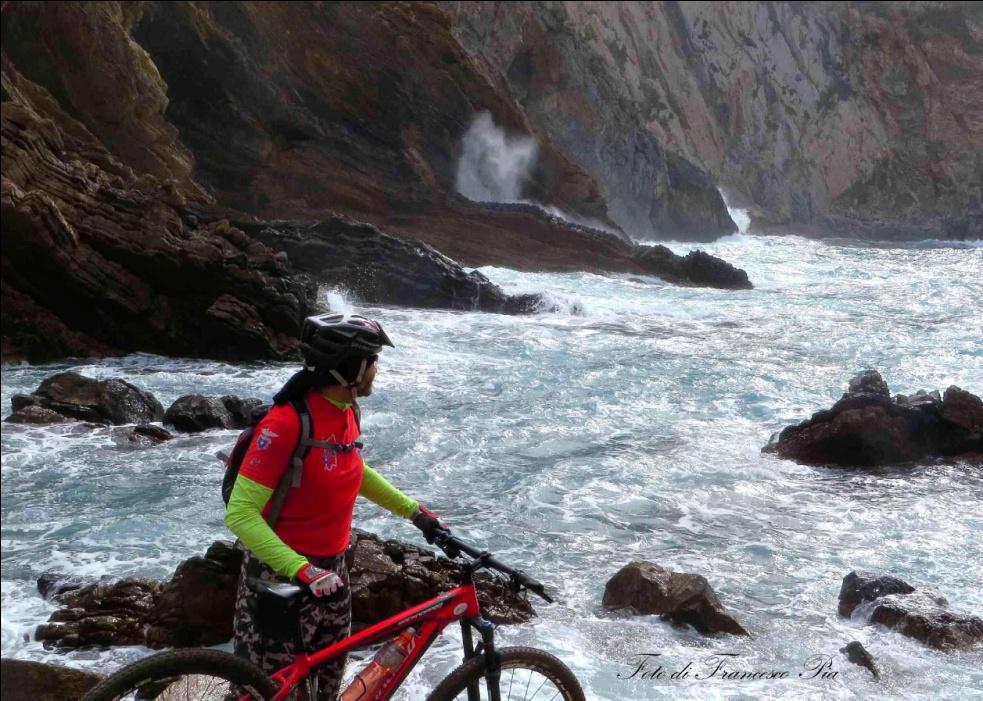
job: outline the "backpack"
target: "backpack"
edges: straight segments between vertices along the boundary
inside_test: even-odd
[[[300,419],[301,429],[288,468],[281,478],[271,498],[271,506],[266,519],[271,528],[278,519],[289,489],[301,487],[303,464],[312,447],[320,447],[341,452],[347,452],[364,447],[359,441],[344,445],[326,441],[319,441],[312,438],[312,419],[306,400],[298,398],[289,402]],[[230,454],[219,453],[219,457],[227,464],[222,486],[222,497],[227,506],[244,457],[253,440],[257,426],[272,408],[271,404],[255,408],[251,413],[249,426],[240,433]],[[353,405],[356,424],[360,430],[360,414],[357,405]]]

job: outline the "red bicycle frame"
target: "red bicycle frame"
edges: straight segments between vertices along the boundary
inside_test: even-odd
[[[299,654],[294,657],[293,663],[271,675],[272,680],[280,685],[280,689],[271,701],[283,701],[306,680],[314,669],[338,656],[360,648],[390,639],[408,627],[414,626],[417,632],[407,656],[401,665],[367,701],[382,701],[390,698],[435,639],[450,624],[465,618],[475,618],[481,614],[475,586],[472,582],[457,587],[371,626],[358,633],[311,654]],[[251,696],[245,696],[240,701],[251,701]]]

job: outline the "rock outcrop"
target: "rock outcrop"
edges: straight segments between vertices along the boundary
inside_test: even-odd
[[[546,309],[541,295],[530,294],[510,296],[478,271],[467,272],[458,263],[425,244],[388,235],[375,226],[340,216],[335,216],[307,226],[288,222],[271,222],[263,224],[237,223],[239,227],[274,250],[286,252],[295,269],[306,273],[319,282],[329,286],[345,288],[365,303],[396,304],[416,307],[504,313],[527,313]]]
[[[75,420],[107,425],[142,424],[161,420],[164,415],[164,408],[153,395],[121,379],[96,380],[71,371],[56,374],[43,380],[31,395],[14,395],[11,400],[14,415],[7,420],[17,417],[16,422],[27,423],[26,419],[29,415],[41,420],[29,423],[55,423],[55,415],[68,420]]]
[[[880,679],[880,674],[873,657],[859,641],[852,641],[839,650],[844,654],[850,662],[856,665],[867,669],[875,679]]]
[[[268,220],[325,221],[322,229],[337,229],[342,215],[377,224],[387,233],[427,243],[467,265],[504,264],[525,269],[626,271],[657,274],[626,241],[551,217],[537,208],[521,212],[470,203],[455,193],[455,173],[461,137],[475,113],[487,110],[509,132],[539,136],[538,158],[523,196],[609,228],[614,227],[594,179],[533,125],[505,87],[461,47],[445,10],[431,3],[278,4],[243,2],[62,3],[6,3],[3,22],[2,357],[35,360],[139,351],[232,360],[292,358],[302,318],[313,310],[315,287],[297,271],[311,268],[303,258],[288,259],[230,223]],[[530,311],[537,299],[501,297],[487,281],[430,256],[402,272],[409,250],[364,229],[357,234],[374,242],[360,257],[381,270],[381,254],[398,257],[375,283],[361,278],[358,271],[326,270],[348,288],[364,288],[374,301],[408,303],[393,296],[407,291],[433,306],[455,308],[477,297],[481,310]],[[673,165],[680,201],[663,206],[670,218],[698,217],[708,200],[687,165]],[[351,248],[338,248],[334,260],[351,258]]]
[[[617,572],[606,584],[602,605],[612,609],[628,608],[641,615],[657,614],[676,625],[689,625],[704,635],[723,633],[745,636],[749,635],[742,625],[725,611],[719,599],[705,578],[700,575],[674,572],[653,563],[641,561],[633,561]]]
[[[99,674],[58,665],[5,658],[0,661],[0,671],[3,681],[3,701],[77,701],[104,678]]]
[[[809,465],[834,465],[844,467],[867,467],[917,462],[942,456],[955,457],[977,463],[983,462],[983,401],[977,396],[954,386],[948,388],[944,394],[920,392],[909,397],[899,395],[892,399],[887,385],[876,371],[866,371],[851,379],[847,393],[829,409],[818,412],[801,424],[784,428],[762,451]]]
[[[223,221],[201,226],[187,213],[186,197],[198,194],[190,185],[182,191],[183,176],[174,131],[163,122],[164,93],[159,76],[125,32],[126,10],[118,4],[20,4],[4,6],[2,81],[2,184],[0,188],[3,357],[37,361],[67,356],[144,351],[225,359],[282,358],[292,354],[303,316],[312,308],[313,290],[289,278],[285,260]],[[109,143],[135,159],[126,165],[96,137],[101,122],[91,114],[102,115]],[[157,82],[153,100],[143,91]],[[151,157],[155,148],[174,158]],[[133,169],[139,162],[158,174]],[[143,128],[134,134],[133,119]],[[128,137],[147,139],[132,144]]]
[[[844,578],[840,591],[838,611],[842,617],[865,616],[868,623],[884,625],[938,650],[967,649],[983,645],[983,618],[951,611],[944,596],[928,589],[914,587],[897,578],[866,572],[853,571]]]
[[[669,238],[716,235],[731,230],[719,203],[707,201],[711,179],[727,193],[734,205],[751,208],[752,229],[893,239],[983,238],[983,52],[979,51],[981,13],[973,3],[834,3],[750,2],[741,4],[618,2],[596,3],[500,2],[446,2],[459,40],[506,84],[532,124],[596,179],[608,203],[609,217],[634,236]],[[695,173],[691,186],[678,187],[673,158]]]
[[[254,398],[244,399],[231,395],[216,398],[199,395],[185,395],[178,398],[163,414],[163,422],[181,432],[199,432],[211,429],[243,429],[249,425],[253,411],[263,405],[262,400]]]
[[[170,580],[164,582],[142,578],[104,579],[94,582],[56,573],[46,573],[37,581],[40,593],[63,606],[36,630],[36,638],[51,647],[64,648],[140,644],[155,648],[221,644],[231,639],[235,596],[242,554],[227,542],[217,541],[209,547],[204,557],[193,557],[181,563]],[[347,556],[352,591],[353,629],[359,630],[456,586],[460,565],[422,549],[355,529]],[[516,623],[529,620],[536,613],[525,599],[517,596],[497,580],[480,573],[476,577],[484,615],[497,623]]]

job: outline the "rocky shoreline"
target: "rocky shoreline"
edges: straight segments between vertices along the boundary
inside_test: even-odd
[[[818,412],[798,425],[790,426],[775,434],[762,451],[809,465],[832,465],[850,468],[858,468],[917,463],[945,457],[983,465],[983,402],[978,396],[953,385],[943,393],[919,391],[910,396],[898,395],[892,398],[887,384],[877,371],[869,370],[858,374],[850,380],[847,391],[830,409]]]

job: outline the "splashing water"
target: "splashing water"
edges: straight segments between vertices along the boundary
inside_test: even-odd
[[[366,459],[398,486],[436,509],[463,536],[547,583],[558,596],[554,606],[534,602],[541,616],[528,624],[499,628],[501,645],[527,644],[552,650],[573,668],[591,700],[840,698],[968,699],[983,689],[983,655],[979,651],[940,653],[889,630],[836,616],[841,578],[853,568],[883,571],[942,591],[957,610],[983,614],[983,476],[978,468],[956,463],[865,472],[808,468],[759,453],[773,432],[835,402],[852,372],[867,366],[879,368],[895,393],[959,385],[977,394],[983,391],[983,286],[979,281],[983,249],[922,244],[877,246],[736,235],[702,247],[746,269],[757,287],[740,292],[668,286],[651,277],[530,273],[493,268],[482,271],[511,292],[546,291],[556,300],[571,300],[570,312],[522,316],[385,308],[360,309],[380,319],[398,345],[383,355],[376,393],[363,403]],[[232,443],[234,430],[181,435],[161,446],[136,452],[121,451],[104,430],[76,432],[72,425],[37,427],[2,423],[3,655],[108,669],[149,652],[141,647],[57,654],[22,636],[52,612],[33,587],[38,574],[52,568],[84,574],[170,576],[176,564],[227,533],[222,523],[221,472],[211,455]],[[650,617],[610,616],[599,607],[606,580],[634,558],[704,575],[753,638],[705,637]],[[80,365],[80,372],[97,377],[120,376],[154,393],[166,405],[188,392],[267,397],[295,370],[290,364],[232,364],[137,355]],[[715,653],[737,653],[740,669],[789,669],[792,678],[778,681],[628,679],[641,653],[660,653],[666,668],[677,669]],[[414,671],[398,699],[421,699],[460,659],[460,640],[451,628]],[[72,364],[4,367],[1,402],[34,389],[43,378]],[[355,523],[387,537],[415,540],[415,529],[369,504],[359,503]],[[880,683],[838,653],[849,640],[862,641],[882,670]],[[830,680],[796,677],[806,658],[829,654],[838,675]]]
[[[489,112],[481,112],[475,118],[462,140],[462,151],[457,170],[456,186],[459,193],[474,201],[508,203],[520,201],[523,186],[528,179],[532,168],[535,164],[538,148],[536,140],[531,137],[510,137],[495,124]]]
[[[738,233],[743,234],[748,233],[750,222],[750,216],[748,210],[731,206],[726,197],[721,190],[720,194],[723,199],[729,215],[738,228]]]

